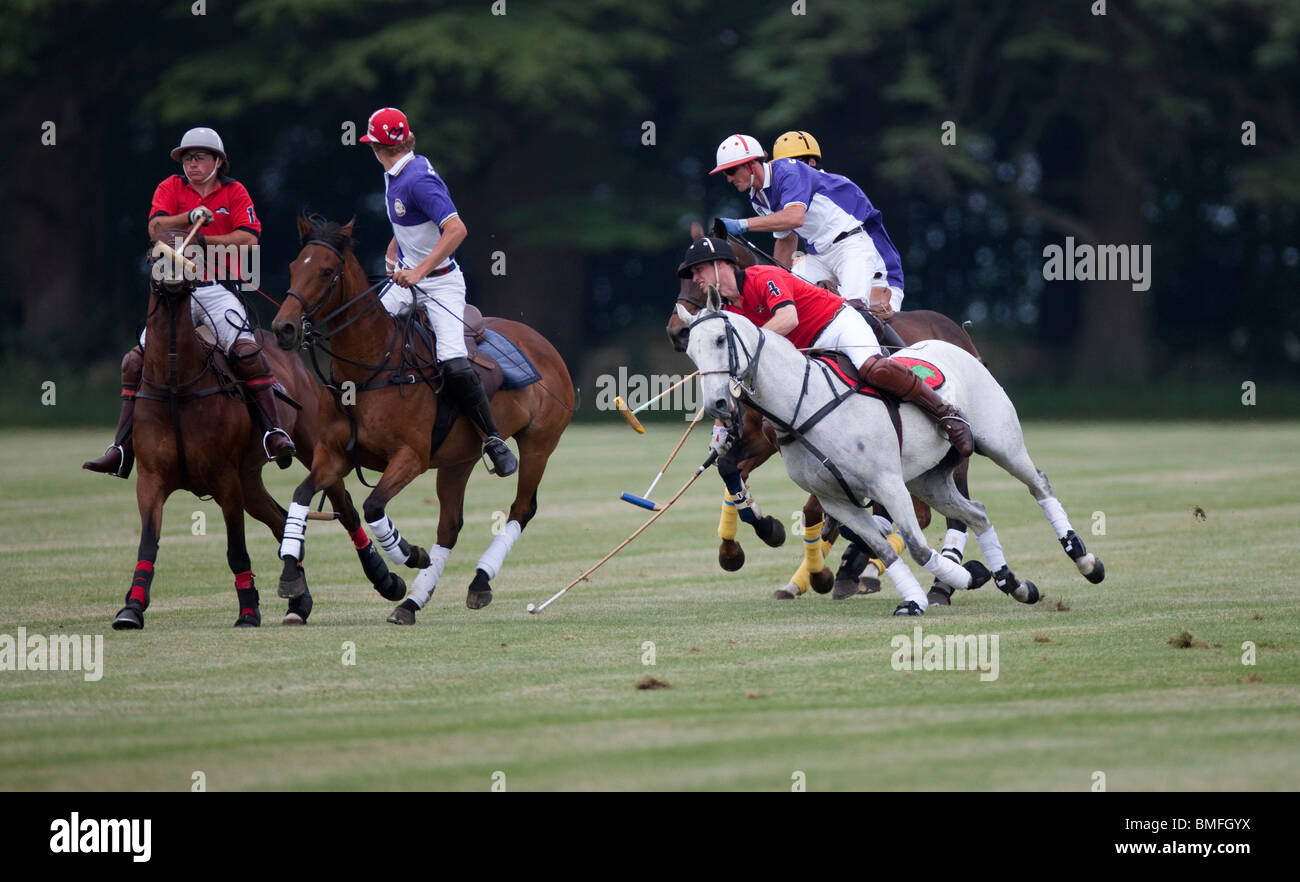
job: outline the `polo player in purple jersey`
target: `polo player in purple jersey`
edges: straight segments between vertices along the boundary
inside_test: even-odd
[[[484,439],[484,450],[493,464],[492,472],[500,477],[515,473],[519,461],[500,437],[480,378],[468,361],[464,338],[465,280],[453,254],[468,234],[446,186],[427,158],[414,152],[415,136],[404,113],[388,106],[372,113],[362,142],[370,143],[376,157],[384,168],[386,211],[394,232],[385,258],[393,280],[380,295],[384,307],[394,315],[404,314],[416,306],[423,307],[436,337],[436,356],[444,375],[443,393],[468,416]]]
[[[748,194],[757,217],[746,219],[721,218],[728,233],[771,232],[777,240],[773,256],[789,267],[800,236],[808,243],[808,255],[791,271],[812,283],[833,279],[845,300],[860,300],[884,320],[900,308],[903,298],[903,274],[899,254],[885,229],[881,214],[857,185],[844,176],[822,171],[792,157],[765,162],[766,155],[755,138],[739,134],[728,137],[718,148],[716,173],[722,171],[737,190]]]

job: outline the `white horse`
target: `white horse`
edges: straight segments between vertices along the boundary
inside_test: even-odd
[[[909,491],[943,514],[966,522],[975,533],[998,588],[1024,603],[1035,603],[1040,595],[1032,582],[1017,579],[1008,567],[1000,542],[981,502],[964,498],[951,479],[957,457],[935,426],[913,405],[900,406],[901,441],[882,399],[854,393],[823,364],[803,356],[784,336],[760,330],[740,314],[722,311],[717,291],[710,291],[707,307],[693,317],[679,306],[679,316],[690,325],[687,353],[699,369],[703,405],[710,415],[728,421],[736,416],[736,396],[766,416],[778,430],[783,460],[791,480],[820,499],[826,511],[856,532],[882,560],[902,599],[894,615],[921,615],[928,605],[926,594],[904,561],[896,554],[863,503],[866,498],[883,504],[891,513],[914,560],[951,588],[976,588],[989,579],[989,570],[975,560],[960,566],[927,546],[909,498]],[[1030,460],[1014,405],[986,368],[964,351],[943,341],[926,341],[894,354],[922,359],[939,369],[944,381],[935,391],[969,417],[976,450],[1026,484],[1078,570],[1093,584],[1105,578],[1102,560],[1087,552],[1045,477]]]

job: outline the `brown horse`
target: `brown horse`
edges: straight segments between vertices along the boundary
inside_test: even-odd
[[[317,489],[336,484],[354,465],[383,472],[379,482],[363,504],[363,513],[389,560],[420,570],[411,594],[387,619],[393,624],[411,624],[431,596],[463,524],[464,487],[480,457],[482,443],[470,420],[455,412],[440,444],[434,447],[433,436],[441,404],[435,389],[439,381],[427,343],[416,342],[413,353],[403,352],[398,321],[385,310],[352,251],[353,222],[341,226],[318,218],[299,218],[302,250],[290,267],[290,289],[272,325],[280,346],[287,349],[299,346],[307,324],[315,341],[327,341],[332,357],[330,386],[355,390],[355,403],[346,411],[332,399],[321,399],[321,435],[316,445],[309,476],[296,488],[281,556],[284,562],[280,596],[293,597],[300,589],[305,526],[300,517]],[[490,317],[483,324],[514,342],[540,374],[540,382],[499,392],[492,399],[493,413],[502,438],[516,438],[520,462],[516,494],[505,526],[480,559],[465,601],[470,609],[482,608],[492,600],[490,579],[495,577],[515,540],[537,511],[537,491],[549,458],[573,415],[575,392],[566,365],[551,343],[526,324]],[[435,547],[429,551],[407,542],[384,513],[389,500],[429,468],[439,470],[436,483],[440,509]],[[387,599],[402,600],[406,585],[375,556],[380,568],[367,567],[367,574]]]
[[[838,523],[825,515],[817,498],[810,495],[803,509],[803,523],[810,526],[805,532],[805,560],[787,584],[773,592],[774,599],[792,599],[806,590],[805,579],[817,593],[827,593],[834,584],[836,598],[880,590],[878,579],[864,579],[860,590],[856,582],[868,557],[858,554],[855,568],[846,552],[846,566],[837,580],[825,566],[824,557],[838,535]],[[929,339],[945,340],[983,360],[966,331],[945,315],[927,309],[894,313],[887,323],[907,345]],[[752,472],[780,450],[769,432],[764,431],[763,418],[751,409],[745,409],[738,448],[718,460],[720,474],[737,467],[742,486]],[[726,571],[737,571],[744,565],[744,550],[734,536],[735,516],[732,503],[724,498],[722,522],[731,528],[720,526],[719,565]],[[693,314],[704,306],[699,291],[690,279],[682,279],[676,301]],[[667,324],[667,333],[675,350],[684,353],[689,326],[676,314],[676,304]],[[770,516],[755,525],[756,533],[770,545],[779,545],[784,533],[773,529]],[[733,250],[742,268],[755,265],[760,259],[740,241],[732,239]],[[955,486],[966,496],[969,460],[963,460],[954,471]],[[950,593],[937,580],[930,593],[930,602],[947,605]],[[913,502],[921,529],[928,527],[931,517],[929,507],[914,498]],[[949,536],[966,533],[965,523],[947,518]],[[692,240],[702,238],[705,230],[696,222],[691,227]],[[949,546],[943,550],[960,563],[961,549]],[[889,514],[877,505],[874,512],[887,518]],[[821,542],[816,541],[819,526]],[[846,582],[845,572],[852,572]]]
[[[180,281],[156,283],[150,298],[141,386],[135,400],[133,432],[138,469],[136,491],[142,526],[136,570],[123,607],[112,622],[115,630],[142,629],[149,602],[165,500],[178,489],[213,497],[222,510],[227,534],[227,561],[235,580],[240,612],[235,627],[258,627],[261,621],[258,595],[245,542],[244,511],[268,526],[278,541],[282,539],[286,513],[267,492],[260,474],[268,460],[262,444],[263,428],[253,418],[240,390],[228,379],[229,366],[219,370],[225,356],[196,336],[189,298],[193,285]],[[315,412],[319,390],[301,360],[277,350],[268,334],[259,330],[256,335],[273,373],[289,397],[307,408],[303,413],[282,404],[284,423],[305,466],[317,439]],[[359,517],[340,482],[328,494],[345,527],[359,530]],[[305,624],[312,608],[312,599],[304,584],[304,592],[290,603],[282,624]]]

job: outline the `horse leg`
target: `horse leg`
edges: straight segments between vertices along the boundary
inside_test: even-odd
[[[1046,475],[1034,465],[1019,433],[1015,439],[1004,439],[1004,443],[988,444],[986,450],[983,441],[981,450],[991,459],[1026,485],[1041,508],[1044,516],[1053,528],[1063,548],[1083,576],[1093,584],[1101,583],[1105,576],[1105,569],[1100,558],[1087,551],[1083,542],[1073,529],[1063,507],[1054,495]]]
[[[111,626],[116,630],[129,630],[142,629],[144,625],[144,613],[150,602],[150,588],[154,573],[160,535],[163,506],[171,490],[158,475],[141,469],[137,479],[137,499],[142,525],[136,565],[131,585],[126,595],[124,607],[116,613]]]
[[[406,594],[406,584],[397,574],[389,572],[381,557],[373,548],[376,542],[390,561],[422,570],[430,565],[429,556],[423,548],[409,544],[401,535],[384,511],[388,502],[426,469],[419,457],[410,447],[401,447],[390,459],[378,483],[363,503],[362,512],[374,535],[374,542],[357,549],[367,576],[386,600],[401,600]]]
[[[260,627],[261,622],[259,600],[246,544],[243,495],[237,486],[223,490],[217,501],[221,508],[227,535],[227,562],[234,577],[239,609],[239,613],[234,628]]]
[[[833,575],[825,565],[825,555],[829,553],[836,535],[837,526],[832,520],[828,525],[822,505],[815,495],[810,494],[802,510],[804,527],[804,559],[786,584],[772,593],[773,599],[793,599],[807,592],[811,586],[819,594],[830,592],[834,579]]]
[[[783,523],[770,515],[764,516],[750,494],[746,482],[752,471],[771,457],[775,450],[762,431],[761,420],[754,411],[746,411],[742,424],[741,437],[717,462],[718,470],[726,488],[718,530],[720,540],[719,563],[724,570],[734,572],[742,567],[745,559],[743,549],[736,540],[738,521],[743,520],[755,530],[756,535],[770,547],[778,547],[785,543],[786,535]]]
[[[845,502],[835,501],[822,501],[825,511],[843,522],[854,534],[858,536],[885,565],[885,571],[891,578],[903,601],[895,611],[894,615],[922,615],[928,604],[923,590],[913,574],[868,513]]]
[[[260,462],[255,470],[244,475],[243,484],[244,511],[267,526],[278,542],[283,540],[287,514],[270,495],[263,483]],[[313,608],[313,599],[299,563],[297,569],[304,589],[302,594],[290,599],[287,612],[281,622],[285,625],[304,625]],[[241,611],[245,605],[241,599]],[[237,574],[237,591],[239,579]]]
[[[443,466],[437,470],[436,485],[440,511],[435,543],[428,551],[429,565],[421,569],[412,584],[410,594],[395,608],[386,621],[398,625],[411,625],[415,623],[415,614],[427,604],[433,594],[463,525],[463,502],[466,485],[478,461],[472,460],[464,463]]]
[[[849,542],[842,559],[840,568],[836,574],[832,595],[833,599],[845,599],[849,597],[876,593],[881,590],[880,576],[884,574],[886,566],[882,559],[871,557],[871,548],[848,527],[841,527],[840,531]],[[904,549],[902,537],[895,531],[884,507],[872,502],[873,519],[895,552],[901,554]]]
[[[537,510],[537,491],[554,444],[545,445],[527,437],[516,436],[520,447],[520,471],[515,498],[509,511],[507,523],[480,558],[477,564],[475,576],[469,587],[466,600],[467,608],[479,609],[491,602],[490,580],[498,574],[514,544]]]

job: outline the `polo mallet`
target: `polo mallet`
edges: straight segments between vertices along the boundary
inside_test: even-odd
[[[702,407],[686,430],[678,444],[674,449],[643,496],[638,496],[625,492],[620,495],[622,500],[653,511],[658,511],[659,507],[649,498],[658,482],[663,476],[669,465],[683,446],[689,435],[702,418],[704,411]]]
[[[526,611],[531,614],[539,613],[577,584],[586,578],[630,543],[667,511],[669,507],[677,501],[702,473],[714,463],[719,455],[712,451],[709,456],[702,465],[698,467],[692,475],[675,495],[658,510],[639,528],[602,559],[540,605],[526,604]]]
[[[757,255],[766,259],[774,265],[784,269],[789,270],[787,266],[771,255],[756,246],[746,238],[727,232],[720,218],[715,218],[713,232],[716,237],[734,241],[744,246]]]
[[[643,403],[633,410],[629,410],[625,401],[617,395],[614,401],[616,408],[633,429],[640,434],[645,434],[645,429],[635,415],[699,374],[698,370],[674,384],[659,394]]]

